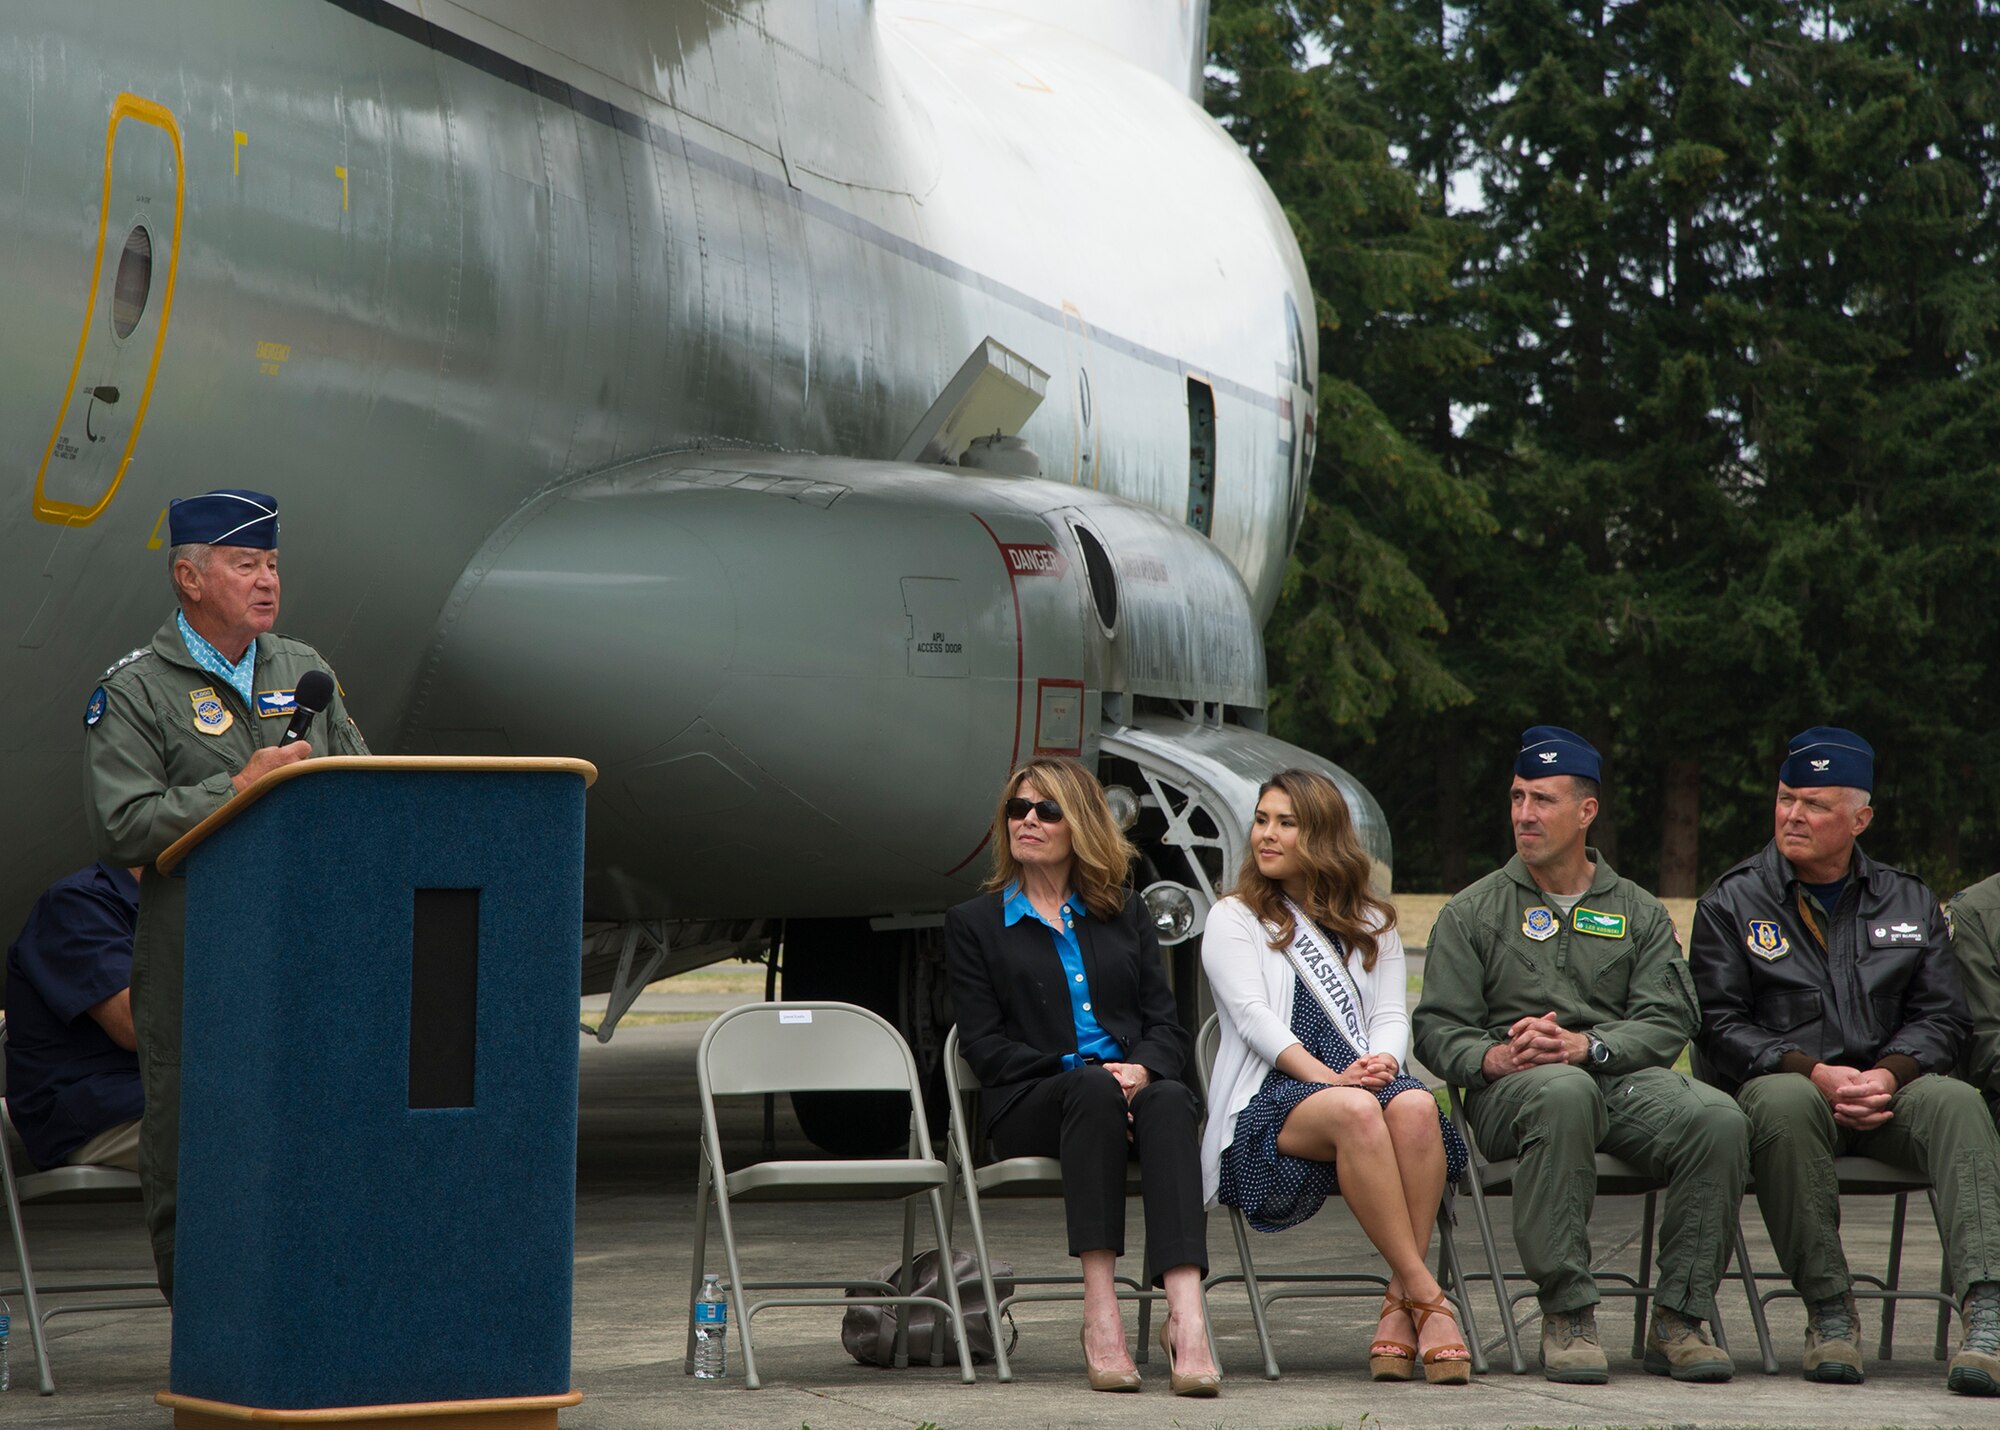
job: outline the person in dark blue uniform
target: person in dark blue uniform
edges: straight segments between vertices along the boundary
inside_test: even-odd
[[[130,1002],[132,951],[138,911],[138,881],[130,870],[99,862],[62,879],[43,892],[7,956],[6,1103],[33,1163],[43,1170],[67,1164],[100,1164],[136,1170],[143,1099]]]

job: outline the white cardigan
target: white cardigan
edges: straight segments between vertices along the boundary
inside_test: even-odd
[[[1233,1141],[1237,1118],[1257,1092],[1279,1055],[1300,1040],[1290,1030],[1297,970],[1284,952],[1270,948],[1271,930],[1240,900],[1230,895],[1210,909],[1203,938],[1202,960],[1219,1016],[1220,1040],[1209,1082],[1209,1100],[1202,1149],[1203,1189],[1206,1206],[1216,1205],[1222,1151]],[[1406,1006],[1406,962],[1400,936],[1392,929],[1379,935],[1375,968],[1367,971],[1356,958],[1346,965],[1360,993],[1360,1012],[1366,1023],[1370,1052],[1390,1054],[1401,1069],[1409,1056],[1410,1022]]]

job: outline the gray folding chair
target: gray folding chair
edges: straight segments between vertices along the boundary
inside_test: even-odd
[[[27,1329],[36,1360],[41,1395],[52,1395],[55,1388],[47,1342],[47,1323],[57,1315],[133,1309],[164,1308],[167,1304],[158,1292],[157,1280],[37,1284],[27,1244],[22,1206],[37,1203],[114,1201],[136,1201],[141,1197],[138,1175],[123,1169],[93,1165],[68,1165],[41,1172],[15,1173],[13,1163],[13,1128],[0,1100],[0,1179],[4,1181],[8,1220],[20,1278],[18,1285],[0,1287],[0,1296],[21,1295],[25,1304]],[[0,1099],[5,1095],[5,1017],[0,1015]],[[154,1294],[142,1299],[102,1299],[106,1294],[148,1290]],[[43,1298],[81,1296],[89,1298],[44,1306]]]
[[[1527,1367],[1515,1322],[1513,1304],[1536,1294],[1534,1286],[1510,1293],[1505,1286],[1509,1279],[1526,1281],[1525,1273],[1503,1271],[1486,1201],[1492,1196],[1511,1196],[1519,1158],[1489,1160],[1483,1156],[1464,1111],[1460,1088],[1448,1089],[1450,1112],[1468,1147],[1470,1158],[1464,1183],[1471,1197],[1489,1269],[1487,1273],[1473,1273],[1473,1279],[1491,1279],[1514,1374],[1526,1374]],[[1598,1151],[1595,1158],[1597,1195],[1644,1196],[1638,1275],[1605,1269],[1592,1268],[1601,1295],[1630,1297],[1635,1305],[1631,1357],[1642,1358],[1648,1304],[1656,1292],[1652,1279],[1658,1195],[1667,1185],[1619,1158]],[[1719,1346],[1726,1352],[1728,1344],[1718,1307],[1712,1304],[1708,1320]]]
[[[1920,1173],[1867,1157],[1841,1156],[1833,1161],[1840,1195],[1891,1196],[1895,1198],[1887,1268],[1883,1277],[1854,1272],[1856,1298],[1882,1301],[1877,1360],[1892,1360],[1895,1310],[1899,1300],[1925,1300],[1939,1304],[1933,1358],[1945,1359],[1951,1313],[1958,1309],[1954,1298],[1948,1261],[1940,1263],[1940,1291],[1901,1287],[1900,1278],[1909,1196],[1920,1191],[1928,1196],[1935,1222],[1937,1211],[1936,1193],[1927,1179]],[[1766,1374],[1777,1374],[1780,1369],[1770,1336],[1766,1308],[1773,1299],[1800,1296],[1781,1271],[1754,1271],[1740,1224],[1736,1226],[1734,1253],[1750,1309]],[[1786,1284],[1760,1293],[1759,1280],[1778,1280]]]
[[[929,1305],[948,1317],[956,1342],[962,1383],[974,1382],[973,1362],[952,1267],[944,1194],[951,1172],[934,1153],[923,1113],[919,1077],[909,1049],[894,1027],[870,1010],[842,1003],[782,1002],[746,1005],[724,1012],[707,1028],[696,1054],[702,1133],[685,1371],[693,1374],[695,1342],[694,1306],[706,1268],[708,1214],[711,1196],[721,1232],[748,1387],[760,1388],[751,1325],[756,1313],[774,1306]],[[846,1201],[902,1202],[904,1211],[901,1284],[911,1287],[917,1198],[930,1201],[945,1297],[902,1294],[896,1285],[863,1277],[746,1281],[741,1273],[732,1207],[751,1202]],[[911,1133],[906,1157],[821,1160],[765,1160],[730,1172],[725,1163],[715,1103],[716,1098],[798,1092],[901,1092],[909,1098]],[[897,1318],[896,1365],[907,1365],[908,1311]],[[822,1291],[816,1295],[778,1295],[745,1300],[746,1293],[768,1291]],[[933,1336],[933,1362],[942,1338]]]
[[[1059,1159],[1046,1157],[1017,1157],[981,1163],[978,1102],[981,1089],[976,1075],[961,1054],[956,1026],[947,1035],[944,1060],[949,1100],[949,1156],[965,1196],[984,1295],[994,1317],[997,1378],[1004,1383],[1013,1379],[1003,1338],[999,1333],[999,1316],[1016,1303],[1080,1300],[1082,1279],[1078,1274],[1013,1275],[1014,1285],[1046,1288],[997,1298],[982,1209],[983,1199],[1062,1198],[1062,1177]],[[1164,1294],[1127,1275],[1116,1276],[1119,1299],[1137,1301],[1139,1312],[1136,1363],[1148,1363],[1151,1302]],[[1136,1162],[1128,1162],[1126,1189],[1128,1197],[1140,1194],[1140,1172]]]
[[[1256,1272],[1253,1259],[1249,1224],[1238,1208],[1228,1207],[1228,1214],[1242,1269],[1240,1273],[1217,1272],[1208,1278],[1207,1287],[1233,1282],[1243,1283],[1264,1361],[1266,1379],[1277,1380],[1280,1374],[1267,1322],[1270,1305],[1282,1299],[1307,1298],[1377,1297],[1385,1292],[1389,1278],[1378,1273]],[[1441,1207],[1437,1224],[1440,1235],[1440,1282],[1455,1302],[1475,1373],[1485,1374],[1488,1369],[1452,1235],[1449,1211]],[[1197,1066],[1205,1101],[1220,1036],[1219,1015],[1210,1014],[1197,1039]],[[1283,1283],[1266,1290],[1271,1283]]]

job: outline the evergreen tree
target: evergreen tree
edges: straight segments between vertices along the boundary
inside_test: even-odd
[[[1418,185],[1393,165],[1383,135],[1362,122],[1335,85],[1329,64],[1307,60],[1308,44],[1323,43],[1333,24],[1326,0],[1276,4],[1221,0],[1211,13],[1209,107],[1259,164],[1291,218],[1316,294],[1320,360],[1317,390],[1317,451],[1304,522],[1279,608],[1269,627],[1274,717],[1286,737],[1346,756],[1357,740],[1370,740],[1392,704],[1427,713],[1470,698],[1435,655],[1442,616],[1391,534],[1483,531],[1488,525],[1477,487],[1457,478],[1385,414],[1381,396],[1416,389],[1442,371],[1477,363],[1480,354],[1432,312],[1452,300],[1450,277],[1458,234],[1421,203]]]

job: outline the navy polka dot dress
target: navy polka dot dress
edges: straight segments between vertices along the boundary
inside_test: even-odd
[[[1222,1152],[1218,1200],[1239,1209],[1258,1232],[1279,1232],[1313,1217],[1338,1185],[1336,1165],[1289,1156],[1277,1150],[1278,1135],[1287,1117],[1307,1097],[1324,1090],[1324,1085],[1299,1082],[1273,1067],[1237,1120],[1231,1144]],[[1307,1051],[1337,1073],[1356,1061],[1344,1038],[1337,1035],[1318,997],[1295,975],[1291,1030]],[[1439,1122],[1446,1155],[1446,1185],[1455,1185],[1468,1163],[1467,1149],[1456,1129],[1440,1110]],[[1419,1080],[1402,1074],[1375,1093],[1385,1109],[1392,1098],[1410,1090],[1426,1090]]]

